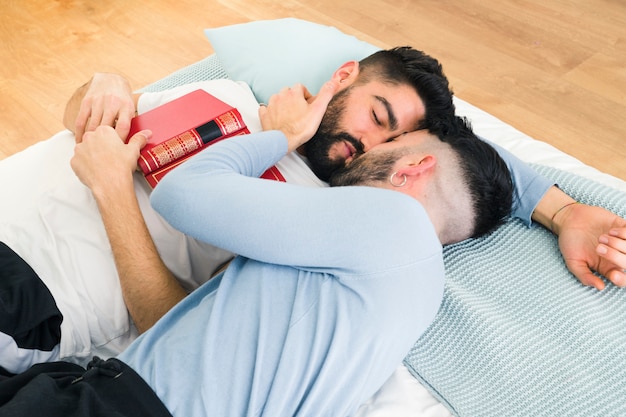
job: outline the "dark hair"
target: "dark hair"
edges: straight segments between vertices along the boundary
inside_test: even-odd
[[[513,192],[514,188],[510,172],[505,161],[501,157],[493,146],[481,139],[474,133],[468,120],[462,117],[454,116],[454,117],[441,119],[439,124],[430,132],[436,135],[444,142],[450,145],[459,158],[460,166],[468,188],[475,212],[475,223],[472,237],[479,237],[490,232],[503,223],[512,212]]]
[[[373,80],[378,80],[391,84],[406,84],[411,86],[417,93],[425,105],[425,116],[414,129],[429,129],[438,124],[441,117],[450,117],[454,115],[455,111],[452,92],[447,78],[444,74],[442,66],[438,60],[421,51],[408,46],[402,46],[378,51],[363,59],[359,63],[360,71],[358,83],[366,83]]]
[[[444,142],[448,143],[459,157],[461,169],[469,189],[476,216],[472,237],[478,237],[490,232],[503,223],[511,213],[513,197],[513,184],[507,165],[493,147],[475,135],[467,119],[456,116],[452,90],[438,60],[421,51],[407,46],[378,51],[360,61],[360,72],[357,83],[365,83],[375,80],[391,84],[404,84],[412,86],[425,105],[425,115],[415,128],[428,130]]]

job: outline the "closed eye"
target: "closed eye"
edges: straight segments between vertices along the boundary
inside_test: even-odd
[[[374,110],[372,110],[372,117],[374,121],[377,126],[381,126],[383,125],[379,118]]]
[[[387,140],[386,143],[390,143],[395,141],[401,137],[402,136],[406,135],[409,132],[403,132],[403,133],[395,137],[393,137]]]
[[[383,97],[379,96],[375,96],[375,99],[382,104],[385,110],[388,122],[388,128],[392,131],[398,129],[398,121],[390,103]],[[378,118],[374,119],[378,121]]]

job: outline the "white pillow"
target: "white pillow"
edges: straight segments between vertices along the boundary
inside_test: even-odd
[[[294,18],[286,18],[277,20],[259,21],[216,28],[205,29],[205,34],[211,43],[217,56],[231,79],[248,83],[259,102],[267,103],[271,95],[277,93],[281,88],[298,83],[303,84],[315,95],[321,87],[342,64],[348,61],[361,59],[375,52],[380,48],[346,34],[333,27],[318,24]]]

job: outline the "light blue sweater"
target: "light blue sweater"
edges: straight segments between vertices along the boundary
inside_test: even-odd
[[[284,156],[288,145],[282,133],[269,131],[219,142],[172,172],[153,190],[152,205],[175,227],[199,239],[240,254],[223,274],[189,295],[119,357],[137,371],[156,392],[174,416],[349,416],[385,382],[436,315],[442,298],[444,282],[442,248],[424,209],[417,201],[401,193],[369,187],[310,188],[254,178]]]
[[[520,219],[528,226],[532,224],[531,216],[536,206],[548,190],[556,183],[542,175],[508,151],[496,144],[486,140],[497,150],[499,154],[506,162],[510,172],[515,186],[512,216]]]

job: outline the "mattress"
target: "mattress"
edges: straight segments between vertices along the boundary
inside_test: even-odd
[[[358,417],[391,416],[435,417],[454,416],[611,416],[626,415],[626,365],[626,327],[626,296],[622,290],[611,286],[601,292],[583,286],[565,269],[554,235],[540,227],[527,227],[516,220],[512,220],[492,235],[459,243],[445,248],[447,280],[444,302],[435,322],[413,348],[386,384],[358,412]],[[626,217],[626,182],[586,165],[546,143],[535,140],[467,102],[455,97],[458,113],[469,118],[478,134],[500,145],[531,165],[580,201],[605,207]],[[0,174],[20,172],[22,181],[2,185],[4,195],[20,195],[19,188],[37,189],[44,186],[22,162],[28,160],[42,172],[53,157],[66,161],[71,153],[71,133],[61,132],[48,140],[0,163]],[[230,78],[217,55],[212,55],[139,90],[143,92],[158,92],[204,80]],[[131,322],[122,313],[115,325],[124,329],[116,344],[106,346],[101,352],[113,354],[136,336]],[[19,234],[19,229],[1,225],[0,239]],[[89,247],[95,243],[60,235],[60,245],[80,242]],[[35,249],[24,240],[19,253],[28,258],[44,255],[23,253]],[[94,209],[92,199],[73,196],[80,211],[81,203]],[[71,175],[65,168],[45,180],[52,184],[57,177]],[[85,313],[85,320],[97,320],[98,310]],[[76,183],[74,191],[80,195],[85,191]],[[34,202],[27,198],[20,203],[25,207]],[[107,239],[99,229],[98,239]],[[106,291],[106,281],[98,291]]]

